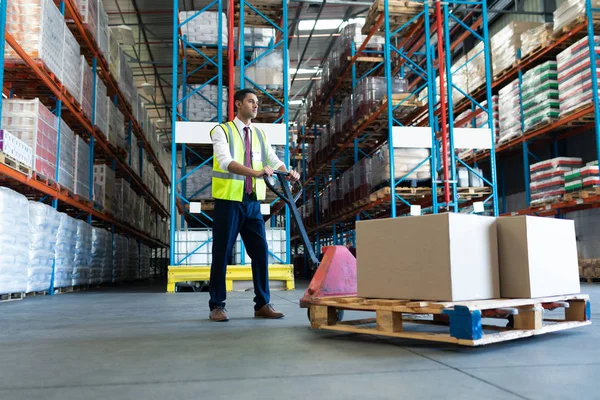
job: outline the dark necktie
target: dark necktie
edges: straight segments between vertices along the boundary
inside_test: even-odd
[[[249,168],[252,168],[251,159],[251,147],[249,133],[250,129],[248,127],[244,127],[245,143],[245,158],[244,165]],[[252,183],[252,178],[248,176],[245,179],[245,192],[248,194],[252,194],[253,190]]]

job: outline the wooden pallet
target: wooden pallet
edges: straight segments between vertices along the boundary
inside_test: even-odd
[[[486,196],[492,195],[492,187],[458,187],[457,190],[460,199],[465,199],[480,198]]]
[[[22,300],[26,297],[24,292],[19,292],[21,293],[16,293],[0,294],[0,302],[7,302],[11,301]]]
[[[74,291],[74,287],[72,286],[67,286],[69,287],[55,288],[55,293],[60,294],[71,293]]]
[[[38,291],[30,292],[26,293],[26,297],[32,297],[45,296],[49,293],[48,292],[47,290],[41,290],[43,291]]]
[[[564,194],[564,200],[567,201],[571,201],[579,199],[586,199],[590,197],[600,196],[600,187],[593,187],[595,188],[591,188],[576,192]]]
[[[414,16],[423,11],[424,7],[422,2],[392,0],[388,0],[388,7],[390,28],[392,31],[397,29],[411,20]],[[373,3],[369,9],[362,31],[363,35],[368,35],[371,30],[376,23],[379,17],[384,11],[384,0],[378,0]],[[384,31],[384,24],[381,24],[378,31]],[[430,13],[433,11],[430,7]],[[400,37],[402,33],[398,36]]]
[[[359,334],[367,334],[391,337],[450,343],[467,346],[479,346],[579,327],[591,324],[591,315],[589,297],[583,294],[530,299],[498,299],[458,302],[437,302],[404,300],[370,299],[355,297],[331,297],[311,298],[308,303],[311,327],[317,329]],[[377,313],[374,318],[337,322],[337,310],[369,311]],[[565,308],[565,316],[563,320],[543,318],[544,310],[552,310],[556,308]],[[430,328],[414,329],[418,324],[424,324]],[[422,319],[424,315],[428,315],[428,319]],[[492,319],[497,323],[491,325]]]
[[[32,172],[32,169],[26,165],[16,160],[10,156],[0,151],[0,163],[1,163],[9,167],[26,175],[30,176]]]

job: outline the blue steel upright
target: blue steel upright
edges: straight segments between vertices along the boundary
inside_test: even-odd
[[[598,56],[596,53],[595,48],[598,44],[595,39],[594,24],[594,20],[593,16],[600,14],[600,9],[592,7],[591,0],[586,0],[586,7],[587,23],[588,43],[591,60],[590,64],[592,85],[592,96],[594,107],[594,120],[596,144],[597,157],[596,157],[600,165],[600,103],[598,93],[599,88],[597,76],[597,66]]]

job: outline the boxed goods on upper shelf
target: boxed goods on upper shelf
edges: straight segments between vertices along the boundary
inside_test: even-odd
[[[496,225],[496,219],[492,217],[449,213],[442,214],[363,221],[356,222],[357,264],[357,282],[358,296],[372,298],[434,300],[439,301],[461,301],[498,298],[500,294],[500,287]],[[402,254],[402,262],[398,262],[398,254]]]
[[[553,24],[551,23],[545,23],[533,28],[526,31],[521,34],[521,59],[528,55],[534,50],[540,47],[544,47],[550,44],[552,40]]]
[[[568,193],[584,190],[594,189],[600,186],[599,169],[597,165],[588,165],[582,168],[574,169],[570,171],[564,172],[565,190]]]
[[[52,179],[56,177],[57,159],[56,155],[58,136],[58,118],[37,99],[29,100],[7,99],[3,99],[2,116],[2,124],[3,128],[9,131],[28,145],[32,147],[34,159],[34,170],[39,174]]]
[[[520,93],[519,82],[518,79],[513,81],[499,91],[499,126],[498,143],[502,144],[522,135],[521,115],[520,104]]]
[[[186,186],[185,191],[185,195],[184,197],[188,199],[201,200],[212,199],[212,193],[211,183],[212,175],[212,164],[208,164],[201,167],[186,178],[184,182]],[[189,174],[197,166],[187,166],[186,170],[186,174]],[[182,169],[178,168],[177,180],[181,179]],[[181,186],[181,182],[178,186],[178,192],[183,193]]]
[[[25,293],[27,288],[29,259],[28,255],[29,249],[29,211],[27,198],[21,194],[5,187],[0,187],[0,294],[17,293]]]
[[[82,100],[80,96],[81,92],[81,87],[80,76],[82,75],[80,58],[81,54],[79,44],[70,30],[64,23],[63,61],[62,63],[63,73],[63,77],[62,81],[71,95],[81,104]]]
[[[77,2],[79,10],[84,26],[96,42],[100,51],[108,62],[108,39],[108,16],[105,11],[102,0],[78,0]]]
[[[30,168],[33,168],[33,152],[32,147],[25,142],[9,132],[8,130],[0,130],[0,151],[6,155],[23,164]]]
[[[133,72],[127,60],[127,56],[121,47],[119,49],[119,77],[117,81],[119,88],[125,99],[127,103],[131,105],[133,109],[134,103],[134,81]]]
[[[513,66],[517,59],[517,53],[521,46],[521,35],[525,32],[533,28],[540,26],[542,24],[535,22],[513,21],[493,36],[490,40],[492,57],[493,71],[495,77],[503,71]]]
[[[81,100],[82,110],[85,116],[91,121],[92,119],[92,109],[93,93],[94,79],[93,72],[82,54],[80,57],[80,68],[81,72],[80,79],[80,94],[79,96]]]
[[[219,13],[212,11],[206,11],[196,15],[198,11],[181,11],[179,14],[179,24],[183,23],[193,16],[196,16],[188,22],[181,26],[181,34],[187,37],[187,41],[195,45],[215,45],[221,42],[223,46],[227,46],[228,36],[228,30],[227,17],[225,13],[221,13],[221,35],[219,39]]]
[[[72,192],[75,192],[75,183],[74,179],[75,167],[75,137],[74,133],[65,122],[61,119],[60,130],[60,143],[59,166],[58,183]]]
[[[98,187],[100,190],[94,200],[99,203],[102,207],[110,213],[114,213],[115,176],[115,171],[105,164],[96,164],[94,167],[94,188]]]
[[[530,165],[531,181],[530,180],[531,200],[531,205],[535,205],[554,202],[562,199],[565,193],[565,173],[577,168],[581,167],[583,161],[579,158],[558,157],[553,159],[543,161]]]
[[[109,47],[110,43],[109,34],[109,20],[108,15],[105,10],[103,5],[102,0],[98,0],[98,31],[97,42],[100,52],[108,62]]]
[[[79,136],[75,136],[75,161],[74,176],[75,186],[74,190],[75,194],[84,198],[90,200],[90,167],[91,163],[90,156],[90,146]]]
[[[54,208],[40,202],[34,201],[29,201],[29,259],[28,274],[27,293],[48,290],[50,286],[54,263],[56,242],[59,225],[58,213]]]
[[[586,0],[566,0],[559,5],[554,12],[554,32],[557,34],[568,31],[570,27],[571,27],[578,23],[582,23],[585,21],[586,5]],[[600,0],[590,0],[592,8],[600,8]]]
[[[592,87],[589,44],[587,36],[572,45],[557,56],[558,80],[558,87],[560,106],[560,115],[565,116],[585,105],[591,105],[593,92]],[[594,46],[596,56],[600,55],[600,46]],[[596,43],[600,40],[600,36],[595,36],[594,40]],[[596,60],[597,67],[600,67],[600,61]],[[597,70],[597,75],[600,76],[600,70]]]
[[[186,96],[189,96],[185,101],[178,105],[178,112],[182,114],[188,121],[194,121],[209,122],[217,120],[217,109],[216,105],[219,104],[218,86],[214,85],[207,85],[202,88],[197,90],[201,85],[187,85],[186,92]],[[223,87],[221,93],[221,98],[222,110],[227,110],[228,102],[228,92],[227,88]],[[179,88],[179,98],[183,99],[183,89],[181,85]],[[194,92],[195,93],[190,96]]]
[[[125,132],[125,121],[124,117],[122,113],[115,104],[111,102],[109,106],[109,141],[117,147],[129,152],[129,144],[127,141],[127,136]]]
[[[522,102],[525,131],[529,131],[542,124],[551,122],[559,117],[559,99],[557,75],[557,63],[554,61],[548,61],[530,70],[523,74],[522,83]]]
[[[109,113],[108,109],[110,100],[107,96],[107,89],[105,85],[101,79],[96,79],[96,99],[95,104],[96,108],[94,125],[96,125],[104,135],[108,138],[109,134]]]

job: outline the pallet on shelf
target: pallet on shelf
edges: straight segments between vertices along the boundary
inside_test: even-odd
[[[579,199],[585,199],[596,196],[600,196],[600,187],[594,187],[571,193],[566,193],[564,196],[564,200],[567,201],[571,201]]]
[[[26,165],[16,160],[10,156],[0,151],[0,163],[4,164],[10,168],[20,172],[26,175],[31,176],[32,172],[32,169]]]
[[[405,300],[371,299],[356,297],[323,297],[310,299],[308,307],[312,328],[325,330],[449,343],[467,346],[479,346],[579,327],[591,324],[591,315],[589,297],[584,294],[530,299],[498,299],[456,302],[437,302]],[[337,310],[368,311],[377,313],[375,318],[337,322]],[[565,307],[565,319],[547,319],[543,317],[544,310],[551,310]],[[484,324],[484,318],[500,319],[504,326],[497,324]],[[425,324],[431,328],[415,330],[413,324]],[[432,319],[421,319],[423,315],[433,315]]]
[[[423,11],[424,7],[423,2],[413,1],[388,0],[388,6],[390,30],[394,31],[414,18],[418,13]],[[370,7],[362,31],[363,35],[367,35],[375,25],[383,12],[384,12],[384,0],[376,0]],[[383,24],[381,24],[377,32],[383,32],[385,28]]]
[[[71,293],[74,291],[74,287],[72,286],[67,286],[69,287],[65,287],[55,288],[55,293],[60,294]]]
[[[19,300],[23,300],[25,298],[25,294],[24,292],[20,292],[18,293],[14,293],[0,294],[0,302],[6,302]]]
[[[481,198],[492,194],[492,187],[458,187],[457,190],[459,198],[463,200],[469,200],[473,198]]]
[[[32,297],[45,296],[49,293],[48,292],[47,290],[43,290],[41,291],[35,291],[26,293],[25,297]]]

